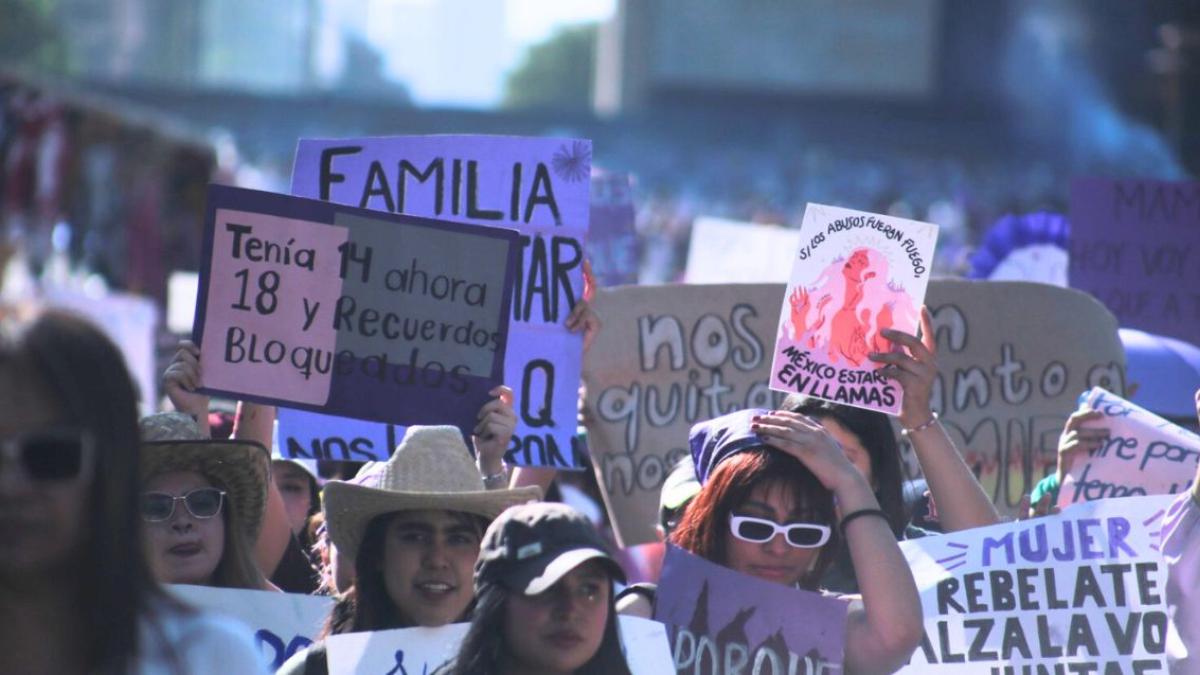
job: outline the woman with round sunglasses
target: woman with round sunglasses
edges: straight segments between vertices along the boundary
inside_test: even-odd
[[[922,637],[922,611],[914,580],[870,485],[849,460],[836,439],[814,419],[796,413],[746,409],[693,426],[690,442],[701,490],[689,504],[670,541],[692,553],[745,574],[795,588],[820,591],[819,580],[843,537],[854,560],[860,563],[861,597],[852,598],[846,621],[845,668],[850,673],[892,672],[906,662]],[[621,598],[621,612],[648,617],[652,614],[652,597],[634,594]]]
[[[0,560],[0,606],[9,618],[0,634],[1,671],[19,673],[127,673],[262,672],[257,650],[245,631],[227,620],[187,608],[162,592],[146,565],[138,523],[139,459],[136,392],[119,350],[96,328],[79,317],[49,312],[28,318],[0,307],[0,540],[5,544]]]
[[[266,506],[270,460],[268,450],[255,442],[207,439],[190,416],[180,413],[160,413],[142,419],[142,491],[140,504],[150,564],[159,582],[267,590],[278,590],[266,580],[255,563],[252,543],[256,540]]]

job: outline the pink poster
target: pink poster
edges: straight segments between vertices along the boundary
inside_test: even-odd
[[[899,384],[878,372],[881,365],[869,359],[867,354],[892,350],[892,344],[880,332],[889,328],[915,334],[930,273],[938,227],[929,223],[809,203],[800,230],[801,247],[796,255],[781,312],[769,385],[775,390],[801,394],[895,415],[901,410],[902,392]]]

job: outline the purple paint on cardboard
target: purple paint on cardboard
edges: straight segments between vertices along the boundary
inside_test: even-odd
[[[724,641],[736,634],[735,641],[747,647],[752,657],[757,646],[768,644],[778,648],[780,639],[788,651],[800,657],[817,655],[826,662],[840,663],[843,658],[845,639],[845,618],[848,606],[845,601],[769,582],[739,573],[669,545],[657,594],[654,618],[668,625],[675,651],[678,629],[682,627],[714,639],[721,633]]]
[[[379,210],[518,229],[522,235],[522,258],[512,302],[512,323],[507,346],[505,382],[515,390],[518,415],[517,441],[551,437],[558,449],[571,448],[576,428],[575,415],[583,342],[562,326],[574,303],[582,296],[583,243],[588,233],[591,142],[577,139],[436,135],[323,140],[302,139],[298,146],[292,181],[292,194]],[[552,363],[555,373],[549,427],[543,424],[545,408],[541,361]],[[528,379],[536,389],[527,393],[521,384]],[[513,451],[519,464],[523,453]]]
[[[1071,286],[1089,292],[1113,312],[1122,327],[1135,328],[1200,344],[1200,259],[1200,181],[1176,182],[1088,178],[1072,181],[1070,196],[1070,253],[1068,278]]]
[[[590,224],[588,236],[588,251],[593,273],[600,286],[611,286],[637,283],[639,268],[639,251],[635,225],[635,213],[633,201],[631,178],[628,174],[595,171],[592,177]]]

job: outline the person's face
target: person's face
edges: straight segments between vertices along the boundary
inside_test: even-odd
[[[303,529],[307,520],[312,498],[310,478],[309,474],[291,462],[275,461],[272,465],[272,478],[283,499],[288,521],[293,534],[299,534]]]
[[[600,562],[592,560],[577,567],[544,592],[533,597],[511,592],[505,605],[504,641],[515,672],[571,673],[582,667],[595,656],[603,640],[610,604],[611,580]]]
[[[0,578],[14,578],[63,566],[78,558],[85,538],[85,524],[91,484],[90,466],[82,467],[75,477],[59,480],[38,480],[31,476],[21,461],[0,454],[0,539],[3,543],[4,554],[0,556]],[[7,441],[43,432],[71,430],[71,426],[47,389],[36,377],[22,369],[7,366],[0,369],[0,437]],[[94,461],[94,457],[84,456],[84,463]]]
[[[730,524],[726,522],[720,525],[724,528],[725,548],[727,555],[726,566],[737,571],[769,581],[789,586],[796,586],[816,562],[820,548],[798,548],[788,543],[783,533],[776,533],[768,542],[758,543],[746,541],[735,536],[730,529]],[[797,522],[809,522],[793,499],[792,491],[779,481],[761,483],[752,490],[745,501],[732,510],[734,515],[755,517],[770,520],[781,525]]]
[[[442,510],[414,510],[399,512],[393,517],[386,530],[383,554],[383,575],[385,587],[392,602],[404,617],[418,625],[426,627],[439,627],[459,620],[473,598],[473,569],[480,547],[482,533],[475,520],[463,514]]]
[[[831,418],[821,418],[816,419],[841,446],[848,459],[860,472],[872,488],[876,487],[875,479],[872,468],[870,455],[859,437],[835,419]]]
[[[224,552],[225,538],[224,511],[228,504],[222,503],[222,512],[210,518],[196,518],[189,511],[183,501],[175,501],[172,516],[165,521],[143,522],[150,565],[157,580],[162,583],[209,585]],[[215,487],[202,474],[192,471],[174,471],[160,474],[149,479],[143,486],[143,493],[160,493],[178,497],[197,489]]]

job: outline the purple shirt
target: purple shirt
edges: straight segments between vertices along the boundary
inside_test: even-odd
[[[1173,503],[1163,521],[1162,538],[1162,550],[1168,571],[1167,594],[1168,611],[1173,613],[1174,625],[1188,653],[1187,657],[1180,653],[1178,646],[1168,645],[1168,654],[1171,664],[1171,675],[1200,675],[1200,505],[1189,490]]]

